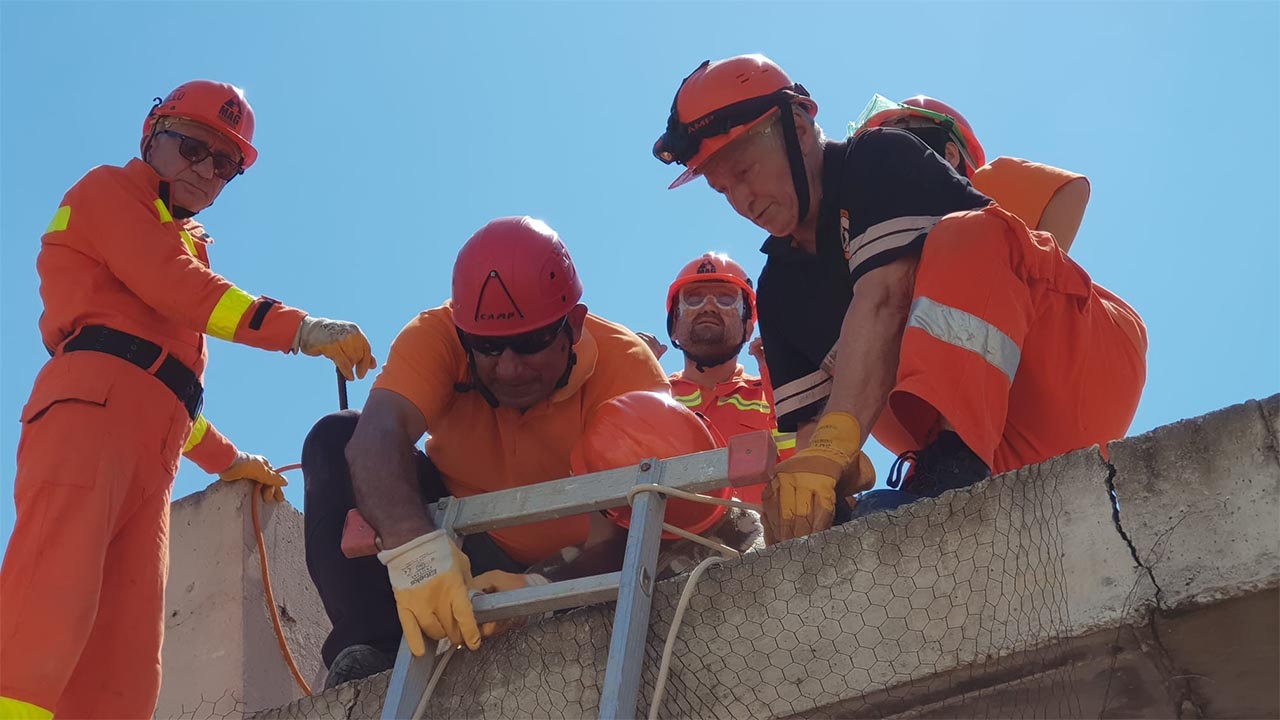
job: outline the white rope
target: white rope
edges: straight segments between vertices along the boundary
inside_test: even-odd
[[[450,647],[438,660],[435,670],[427,685],[416,709],[412,716],[412,720],[421,720],[424,716],[426,708],[436,686],[442,675],[444,670],[452,656],[456,652],[456,648]]]
[[[657,678],[648,716],[648,720],[656,720],[669,671],[671,658],[677,634],[687,607],[702,573],[711,566],[723,563],[723,557],[712,556],[705,559],[695,567],[685,585],[678,603],[667,637],[661,659]]]

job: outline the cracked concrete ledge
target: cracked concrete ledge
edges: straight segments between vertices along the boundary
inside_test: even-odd
[[[958,716],[1159,717],[1280,716],[1278,693],[1280,618],[1280,445],[1276,433],[1280,396],[1249,402],[1109,445],[1110,465],[1093,448],[1065,455],[946,495],[766,549],[709,571],[699,584],[678,635],[662,717],[947,717]],[[487,642],[482,650],[453,658],[427,711],[432,718],[595,717],[612,619],[610,606],[595,606],[552,618]],[[251,718],[378,717],[386,674]],[[639,714],[648,709],[663,643],[684,579],[656,587]]]

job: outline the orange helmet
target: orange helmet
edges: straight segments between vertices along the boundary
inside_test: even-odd
[[[581,298],[583,287],[567,249],[554,230],[541,221],[527,216],[496,218],[476,232],[462,247],[454,264],[452,280],[452,297],[454,321],[457,327],[467,333],[482,336],[508,336],[539,329],[565,317]]]
[[[233,141],[238,147],[242,155],[242,168],[247,169],[256,161],[258,153],[252,144],[255,125],[254,113],[246,98],[242,89],[227,83],[205,80],[194,80],[181,85],[154,106],[144,121],[143,133],[144,141],[152,134],[156,121],[162,117],[177,117],[194,121],[217,131]]]
[[[571,451],[570,461],[572,472],[579,475],[634,465],[648,458],[664,459],[714,449],[725,444],[701,417],[665,394],[646,391],[633,391],[615,397],[598,406],[588,418],[582,435]],[[669,498],[666,505],[665,522],[695,533],[705,530],[723,515],[725,507]],[[622,527],[629,527],[631,511],[628,507],[605,511],[607,515]],[[707,495],[723,498],[731,497],[731,489],[725,488]],[[664,532],[664,538],[675,539],[675,535]]]
[[[749,310],[753,310],[755,303],[755,293],[751,279],[743,267],[723,253],[708,252],[684,265],[669,288],[666,307],[669,315],[674,309],[680,289],[694,282],[717,281],[725,282],[735,285],[742,290]]]
[[[939,100],[923,95],[914,96],[895,104],[876,94],[868,105],[855,128],[855,134],[876,127],[881,127],[896,119],[906,117],[921,117],[941,126],[951,133],[968,164],[968,174],[986,164],[985,153],[970,124],[955,108]]]
[[[699,174],[698,169],[710,156],[780,109],[789,111],[781,113],[789,144],[794,141],[794,127],[789,110],[793,103],[799,104],[812,116],[816,116],[817,106],[803,86],[793,82],[780,66],[762,54],[738,56],[714,62],[705,61],[683,81],[672,103],[666,130],[654,145],[653,155],[666,164],[679,163],[687,168],[669,187],[674,188],[687,183]],[[804,213],[808,205],[807,196],[801,206]]]

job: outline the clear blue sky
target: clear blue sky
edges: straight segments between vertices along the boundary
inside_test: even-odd
[[[875,91],[895,99],[925,92],[965,111],[991,157],[1015,155],[1080,171],[1092,179],[1093,199],[1072,255],[1102,284],[1122,294],[1143,314],[1151,334],[1149,380],[1132,433],[1276,391],[1280,385],[1280,151],[1279,5],[1275,3],[611,4],[4,3],[0,3],[0,326],[0,543],[10,535],[19,412],[45,356],[35,325],[41,309],[34,266],[40,236],[66,189],[95,164],[122,164],[137,152],[140,127],[152,99],[188,79],[210,77],[244,86],[257,114],[260,161],[200,217],[214,236],[213,267],[253,294],[268,294],[317,315],[355,320],[367,331],[381,360],[394,335],[416,312],[445,300],[453,255],[470,233],[494,216],[528,213],[543,218],[561,232],[583,276],[591,310],[633,328],[662,333],[664,289],[682,263],[708,249],[727,251],[756,273],[762,234],[701,183],[668,192],[674,172],[649,156],[678,82],[702,60],[758,51],[772,56],[815,95],[827,133],[838,137]],[[291,464],[313,420],[337,407],[333,367],[320,359],[272,354],[213,341],[205,413],[243,449]],[[173,496],[199,491],[213,479],[184,461]],[[294,473],[286,497],[301,506],[301,475]],[[353,406],[363,404],[369,380],[351,386]],[[892,459],[877,447],[872,455],[882,476]]]

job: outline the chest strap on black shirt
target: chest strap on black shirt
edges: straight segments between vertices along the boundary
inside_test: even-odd
[[[64,352],[87,351],[104,353],[124,360],[148,372],[160,360],[163,350],[159,345],[140,337],[104,326],[86,326],[62,347]],[[166,355],[152,375],[162,382],[183,404],[192,420],[199,416],[203,399],[203,388],[196,374],[174,357]]]

